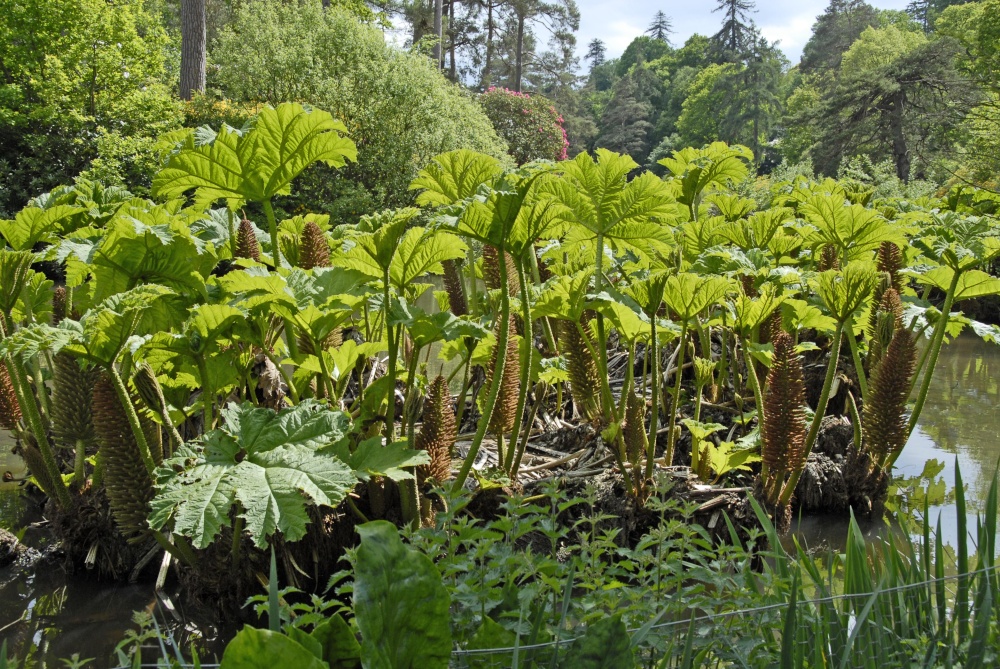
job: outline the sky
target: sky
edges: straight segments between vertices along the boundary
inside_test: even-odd
[[[716,4],[714,0],[585,0],[577,0],[581,15],[581,24],[577,39],[581,56],[586,52],[587,45],[596,37],[607,44],[608,57],[618,57],[633,39],[645,31],[657,11],[662,10],[672,18],[674,31],[670,41],[679,46],[692,34],[699,33],[708,36],[717,32],[721,24],[721,14],[712,11]],[[798,63],[803,47],[809,38],[814,21],[826,8],[829,0],[757,0],[757,12],[752,16],[766,38],[772,41],[779,40],[779,46],[793,64]],[[910,0],[868,0],[870,4],[881,9],[904,9]]]

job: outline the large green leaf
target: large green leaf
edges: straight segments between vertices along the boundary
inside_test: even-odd
[[[231,404],[222,412],[226,426],[209,432],[198,442],[185,445],[157,471],[157,494],[152,503],[151,526],[160,530],[172,522],[174,531],[191,538],[196,547],[207,548],[223,527],[230,525],[230,508],[239,501],[246,529],[258,547],[263,548],[272,534],[279,530],[287,541],[296,541],[304,537],[309,519],[306,503],[336,507],[352,489],[357,480],[349,467],[334,455],[319,451],[340,444],[346,436],[350,418],[340,412],[334,412],[308,399],[297,406],[277,412],[248,404]]]
[[[12,251],[0,248],[0,311],[9,315],[18,300],[23,289],[30,276],[31,266],[35,259],[34,254],[29,251]]]
[[[219,669],[274,669],[278,667],[286,667],[298,669],[328,669],[328,664],[314,655],[311,651],[282,633],[245,626],[226,647]]]
[[[429,165],[422,170],[410,186],[410,190],[420,190],[416,203],[421,206],[441,206],[453,204],[473,196],[482,185],[490,183],[503,171],[498,159],[466,149],[461,149],[436,156]]]
[[[344,443],[332,451],[349,465],[360,480],[367,481],[374,476],[387,477],[395,481],[411,480],[415,477],[405,469],[430,463],[427,451],[410,449],[407,441],[397,441],[383,447],[381,437],[374,437],[361,442],[352,454]]]
[[[817,288],[818,293],[833,318],[842,323],[847,321],[865,302],[874,290],[878,277],[875,267],[871,262],[855,261],[845,266],[843,270],[829,270],[818,275]]]
[[[574,642],[562,664],[573,669],[632,669],[636,666],[628,632],[620,614],[600,619],[587,627],[586,633]]]
[[[877,212],[857,204],[847,204],[842,198],[826,195],[814,195],[799,206],[799,211],[816,228],[808,241],[814,248],[826,245],[831,245],[837,248],[843,259],[849,261],[868,258],[883,242],[888,241],[904,246],[906,240],[899,228],[888,221]]]
[[[660,160],[659,164],[667,168],[674,179],[679,181],[679,190],[678,201],[686,205],[694,212],[706,190],[710,186],[724,186],[743,180],[749,173],[748,163],[754,158],[749,148],[739,145],[730,146],[722,142],[715,142],[706,147],[699,149],[689,147],[673,153],[671,157]]]
[[[66,205],[56,205],[48,208],[40,208],[32,205],[23,209],[11,220],[0,220],[0,234],[13,249],[29,251],[39,242],[49,242],[54,240],[56,236],[67,232],[66,223],[79,212],[84,211],[81,207]]]
[[[665,284],[663,298],[669,308],[682,320],[691,320],[708,307],[719,303],[733,288],[733,284],[721,277],[705,276],[687,272],[670,276]]]
[[[966,270],[959,277],[954,299],[957,302],[963,300],[1000,294],[1000,280],[980,270]],[[954,276],[954,270],[946,266],[939,266],[917,277],[918,282],[927,285],[933,286],[944,292],[948,291]]]
[[[564,175],[563,179],[547,180],[542,186],[543,191],[548,192],[565,207],[564,217],[580,231],[580,240],[593,239],[599,235],[608,240],[634,245],[649,240],[658,240],[668,244],[672,234],[662,223],[675,220],[676,208],[668,187],[652,173],[645,173],[629,181],[628,174],[638,166],[631,158],[603,149],[597,149],[597,160],[583,152],[573,160],[559,163]]]
[[[357,149],[352,141],[342,136],[347,128],[325,111],[307,109],[296,103],[283,103],[276,108],[265,107],[257,117],[252,129],[244,134],[225,125],[211,141],[199,143],[194,134],[189,135],[180,149],[170,159],[169,163],[154,179],[153,192],[162,197],[177,197],[192,189],[196,190],[195,200],[205,206],[223,197],[234,207],[245,201],[263,202],[274,196],[287,193],[292,180],[314,162],[323,162],[332,167],[341,167],[349,160],[357,160]]]
[[[418,550],[404,546],[395,527],[386,521],[375,521],[357,527],[362,540],[355,559],[354,610],[358,626],[362,636],[362,653],[365,669],[446,669],[449,665],[452,647],[450,623],[450,597],[431,559]]]

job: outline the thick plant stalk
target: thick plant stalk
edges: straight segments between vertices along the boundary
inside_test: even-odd
[[[862,397],[866,402],[869,394],[868,389],[868,381],[864,365],[861,358],[858,344],[854,331],[853,316],[847,323],[844,336],[847,338],[859,384],[862,393]]]
[[[313,221],[309,221],[304,225],[299,244],[299,264],[302,269],[308,270],[318,267],[330,267],[330,249],[325,235],[319,226]]]
[[[815,443],[826,408],[838,364],[842,338],[843,338],[845,323],[838,323],[832,341],[829,363],[821,392],[812,423],[808,432],[803,450],[803,462],[808,457]],[[801,468],[796,471],[792,471],[790,479],[784,487],[778,502],[778,506],[786,506],[791,498],[802,472]]]
[[[147,435],[140,421],[131,397],[125,384],[117,370],[112,364],[108,371],[113,386],[125,416],[131,428],[139,455],[150,477],[152,477],[157,464],[154,460]]]
[[[804,447],[806,434],[804,405],[805,397],[805,382],[800,358],[795,352],[794,342],[788,333],[781,332],[773,341],[774,351],[772,364],[767,378],[767,396],[761,410],[765,418],[762,431],[762,466],[761,481],[768,497],[767,502],[772,505],[776,502],[786,475],[803,467],[805,463]]]
[[[234,258],[243,258],[252,260],[256,262],[260,262],[261,258],[260,248],[251,222],[247,219],[243,218],[240,223],[238,230],[234,247]]]
[[[533,327],[526,274],[523,267],[523,263],[515,263],[518,270],[524,336],[523,341],[526,347],[527,361],[525,365],[519,365],[520,369],[517,404],[514,415],[511,442],[504,468],[510,476],[515,476],[515,460],[518,464],[522,458],[519,443],[520,430],[529,388],[529,378],[534,341]]]
[[[939,320],[935,328],[929,347],[928,357],[925,368],[919,371],[924,374],[906,431],[907,439],[912,434],[926,399],[932,377],[943,341],[961,274],[956,270],[946,295]]]
[[[275,270],[281,268],[281,255],[278,234],[277,223],[270,199],[264,199],[262,203],[268,224],[272,247],[272,258]]]
[[[863,428],[867,447],[881,467],[891,467],[906,443],[908,436],[905,412],[910,378],[913,373],[916,360],[916,346],[913,334],[908,329],[900,329],[895,332],[883,359],[873,374],[871,394],[863,409]]]
[[[56,500],[63,509],[68,509],[72,503],[69,491],[62,479],[60,470],[48,437],[47,431],[34,399],[31,387],[21,364],[15,356],[8,356],[6,364],[18,403],[36,441],[47,475],[52,481]],[[2,314],[0,320],[0,342],[12,328],[6,315]]]
[[[658,399],[660,369],[659,362],[659,352],[657,344],[657,336],[656,319],[655,314],[651,320],[651,340],[649,354],[652,358],[652,374],[651,393],[650,424],[647,440],[647,447],[645,476],[647,480],[652,478],[654,465],[656,438],[658,427],[659,412]]]
[[[240,256],[237,255],[238,244],[237,227],[235,223],[235,212],[231,209],[227,208],[227,223],[230,245],[230,251],[233,258],[234,259]]]
[[[388,321],[388,316],[390,305],[390,274],[388,269],[385,269],[383,279],[383,325],[386,331],[387,343],[389,351],[389,356],[387,370],[387,377],[389,378],[386,417],[384,432],[387,444],[393,443],[395,430],[395,399],[396,369],[399,341],[394,336],[393,328]]]
[[[171,420],[168,407],[160,385],[151,367],[147,364],[143,364],[137,369],[132,378],[133,385],[143,401],[150,410],[159,416],[163,423],[167,427],[175,450],[185,443]]]
[[[680,397],[682,382],[685,350],[687,343],[688,321],[683,319],[681,326],[681,333],[678,346],[679,346],[675,371],[675,385],[673,393],[673,404],[669,424],[667,449],[664,455],[664,466],[668,467],[672,466],[673,457],[677,439],[676,420],[680,406]]]
[[[507,341],[510,329],[501,327],[496,347],[498,353],[494,375],[477,429],[468,453],[453,486],[453,492],[461,491],[477,456],[491,419],[500,389],[503,372],[506,363]],[[501,310],[499,322],[504,323],[510,321],[510,297],[509,292],[506,288],[508,280],[505,263],[499,264],[501,276]]]
[[[452,453],[457,437],[457,429],[453,407],[453,401],[446,379],[439,375],[430,385],[424,408],[421,429],[415,441],[415,448],[427,452],[430,458],[430,464],[418,467],[418,474],[422,480],[432,480],[437,483],[442,483],[450,478]]]

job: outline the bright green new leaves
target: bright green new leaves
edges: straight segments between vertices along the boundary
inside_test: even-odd
[[[197,548],[206,548],[224,527],[230,525],[230,510],[237,502],[247,531],[257,547],[264,548],[271,534],[280,531],[287,541],[297,541],[305,535],[308,521],[307,503],[337,507],[358,481],[349,466],[323,450],[337,445],[346,437],[350,420],[344,413],[331,411],[314,401],[308,400],[278,413],[246,403],[242,405],[232,404],[222,411],[226,426],[209,432],[199,441],[185,445],[156,472],[158,493],[153,501],[150,523],[157,530],[173,523],[173,531],[189,537]]]
[[[1000,280],[980,270],[966,270],[960,274],[954,296],[955,303],[963,300],[1000,294]],[[947,266],[940,266],[916,277],[919,283],[935,287],[946,293],[948,293],[956,271]]]
[[[374,476],[386,477],[395,481],[412,480],[414,475],[405,469],[427,464],[431,461],[426,451],[410,449],[407,441],[399,441],[383,446],[381,437],[375,437],[361,442],[352,454],[347,444],[342,443],[332,451],[349,465],[359,479],[366,482]]]
[[[651,173],[645,173],[630,181],[627,175],[639,166],[630,157],[614,153],[605,149],[597,149],[597,160],[584,152],[574,159],[558,164],[564,175],[561,179],[547,180],[542,188],[566,207],[566,219],[575,226],[570,241],[576,242],[599,239],[642,249],[654,240],[669,244],[671,238],[670,231],[661,222],[674,221],[676,209],[669,187]]]
[[[0,312],[8,316],[14,307],[29,277],[31,271],[31,266],[35,258],[34,254],[28,251],[11,251],[4,249],[0,249]]]
[[[298,669],[326,669],[329,665],[310,650],[288,636],[277,632],[245,626],[226,647],[219,669],[270,669],[281,666],[294,667]]]
[[[842,270],[832,270],[820,273],[816,281],[817,292],[833,318],[839,323],[846,323],[856,311],[860,309],[871,294],[878,280],[878,274],[874,265],[869,262],[857,261],[849,264]]]
[[[593,270],[586,269],[569,276],[560,276],[545,284],[532,310],[533,318],[551,317],[575,321],[579,321],[583,313],[588,307],[587,295]]]
[[[419,212],[415,209],[404,209],[371,217],[347,238],[350,247],[343,256],[335,260],[336,266],[359,271],[370,278],[383,280],[387,272],[390,284],[399,294],[407,294],[417,278],[428,274],[439,274],[443,271],[441,263],[446,260],[463,257],[467,248],[463,242],[454,236],[430,229],[420,227],[406,228]]]
[[[502,168],[498,160],[491,156],[464,149],[437,155],[430,164],[420,172],[410,186],[410,190],[421,190],[416,201],[419,206],[444,206],[453,204],[473,196],[482,185],[490,183],[501,174]]]
[[[696,219],[698,207],[707,188],[712,185],[724,186],[741,181],[749,174],[748,164],[754,157],[749,148],[739,145],[730,146],[722,142],[715,142],[702,149],[688,148],[673,152],[672,157],[660,160],[659,164],[667,168],[675,180],[679,180],[680,186],[677,201],[689,207],[691,219]]]
[[[808,238],[809,245],[816,249],[828,245],[835,247],[842,262],[846,262],[869,257],[884,241],[890,241],[905,247],[905,237],[895,225],[889,222],[877,212],[857,204],[849,205],[841,198],[828,195],[814,195],[799,205],[799,212],[815,228]]]
[[[912,245],[920,249],[928,259],[961,272],[987,263],[1000,254],[1000,225],[990,219],[960,215],[954,212],[931,215],[931,223],[923,228],[918,236],[912,240]]]
[[[734,287],[730,281],[721,277],[705,276],[693,273],[681,273],[669,276],[664,287],[663,298],[670,310],[682,321],[690,321],[707,308],[721,302]]]
[[[449,665],[452,647],[449,610],[450,598],[431,559],[417,549],[404,546],[395,527],[387,521],[375,521],[357,527],[362,540],[354,561],[355,575],[353,602],[358,627],[362,635],[362,654],[366,669],[446,669]]]
[[[347,127],[323,110],[308,110],[297,103],[284,103],[275,108],[266,107],[260,112],[252,129],[245,133],[223,126],[211,142],[199,143],[191,133],[168,164],[154,179],[153,190],[159,197],[177,197],[192,189],[196,190],[195,201],[205,206],[223,197],[233,209],[246,201],[263,202],[277,195],[288,194],[291,181],[314,162],[323,162],[332,167],[342,167],[348,160],[357,160],[357,151],[353,142],[342,136]]]
[[[24,208],[16,215],[14,220],[0,220],[0,234],[14,250],[31,250],[37,242],[52,242],[59,236],[68,232],[67,225],[77,213],[84,211],[81,207],[66,205],[57,205],[46,208],[31,206]]]
[[[733,320],[733,326],[736,331],[744,336],[749,336],[752,331],[764,324],[774,311],[779,308],[785,297],[771,284],[763,284],[757,297],[750,297],[741,292],[729,305]]]
[[[719,228],[716,232],[718,236],[734,245],[745,252],[755,249],[768,249],[776,234],[788,223],[793,220],[794,213],[790,208],[777,207],[768,210],[755,213],[745,220],[734,221]]]

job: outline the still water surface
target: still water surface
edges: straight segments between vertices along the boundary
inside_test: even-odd
[[[966,484],[971,528],[975,528],[974,513],[981,508],[1000,457],[1000,347],[972,338],[961,338],[943,350],[918,427],[895,466],[899,477],[920,476],[928,460],[937,459],[945,465],[939,476],[951,490],[957,459]],[[102,666],[131,624],[133,611],[150,610],[156,603],[149,584],[119,585],[99,584],[82,577],[70,577],[50,568],[35,574],[14,572],[11,568],[0,571],[0,639],[18,640],[12,636],[27,634],[44,647],[47,658],[64,658],[81,651],[84,657],[98,657],[97,666]],[[812,516],[797,522],[796,535],[810,546],[842,547],[848,524],[843,517]],[[0,483],[0,527],[16,530],[28,519],[39,515],[18,493],[13,485]],[[23,465],[9,451],[11,444],[5,433],[0,435],[0,472],[11,471],[16,478],[23,475]],[[953,503],[931,507],[932,521],[941,513],[945,539],[953,543],[956,536],[955,509]],[[32,621],[30,625],[12,624],[24,615]],[[874,536],[881,530],[875,525],[868,530]]]

